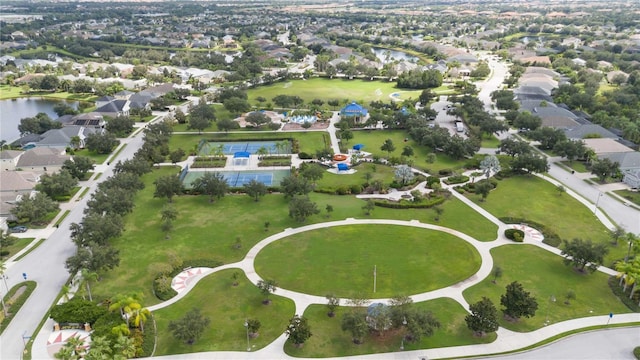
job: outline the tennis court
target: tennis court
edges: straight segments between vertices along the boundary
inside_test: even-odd
[[[199,154],[200,156],[211,155],[221,151],[224,155],[232,155],[237,152],[249,152],[252,154],[256,154],[260,148],[265,148],[268,154],[286,154],[291,153],[291,145],[289,141],[244,141],[240,142],[205,142],[200,149]]]
[[[227,181],[228,185],[231,187],[241,187],[245,184],[253,180],[260,182],[268,186],[279,186],[282,179],[290,175],[290,170],[265,170],[263,171],[258,170],[254,171],[218,171],[217,173],[221,174]],[[194,181],[205,173],[205,171],[188,171],[183,180],[183,184],[186,189],[191,189],[192,182]]]

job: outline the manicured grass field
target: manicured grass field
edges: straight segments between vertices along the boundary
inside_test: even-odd
[[[321,179],[316,182],[316,189],[335,189],[341,186],[349,187],[352,185],[360,185],[368,182],[371,183],[377,180],[381,180],[385,184],[390,184],[394,179],[395,173],[395,169],[390,166],[380,164],[362,163],[353,168],[357,170],[355,174],[337,174],[326,171]],[[371,174],[371,179],[367,181],[366,174]]]
[[[353,225],[320,229],[293,235],[269,245],[258,254],[255,261],[256,272],[264,279],[275,279],[282,288],[321,296],[332,293],[340,297],[381,298],[402,294],[416,294],[449,286],[467,278],[477,271],[480,265],[480,258],[473,246],[447,233],[403,226],[385,225]],[[377,292],[373,292],[372,286],[374,265],[377,266]]]
[[[13,256],[29,244],[35,239],[33,238],[16,238],[16,241],[12,244],[8,246],[3,247],[2,249],[3,251],[7,251],[9,252],[7,256],[4,256],[0,257],[0,259],[5,260],[12,256]]]
[[[499,181],[497,188],[490,193],[485,202],[480,202],[479,196],[472,194],[467,196],[473,201],[497,217],[518,217],[544,224],[557,233],[562,239],[569,240],[575,238],[590,239],[595,242],[609,242],[609,236],[606,227],[594,217],[592,209],[587,208],[569,195],[559,193],[555,186],[544,180],[533,176],[516,176]],[[610,265],[610,261],[624,257],[624,247],[612,247],[609,254],[605,259],[605,265]]]
[[[451,228],[467,234],[481,241],[491,241],[496,239],[498,227],[490,222],[485,218],[460,201],[451,197],[440,206],[443,210],[439,221],[435,221],[436,213],[433,209],[395,209],[376,207],[367,217],[361,208],[365,204],[364,200],[356,199],[352,196],[338,196],[313,193],[309,197],[318,204],[318,209],[322,210],[321,214],[317,215],[318,220],[310,219],[314,222],[340,220],[350,217],[363,218],[410,220],[417,220],[425,223],[429,223]],[[328,217],[325,211],[326,205],[330,205],[335,209]]]
[[[293,301],[274,294],[270,296],[271,303],[267,305],[262,304],[264,297],[257,288],[246,279],[243,272],[237,269],[229,269],[208,276],[200,281],[197,287],[182,299],[169,307],[158,310],[153,313],[157,322],[158,336],[156,355],[180,354],[185,353],[228,350],[233,351],[246,351],[247,345],[244,323],[245,319],[258,319],[261,324],[258,337],[250,340],[252,351],[259,350],[276,339],[286,328],[289,320],[294,314],[295,309]],[[179,319],[187,312],[194,308],[200,309],[202,314],[210,319],[210,324],[201,338],[191,346],[174,338],[168,328],[170,321]],[[231,276],[235,272],[242,274],[238,280],[239,285],[234,287]]]
[[[405,146],[411,146],[414,151],[414,155],[408,159],[414,162],[413,166],[425,170],[430,170],[437,175],[437,171],[442,169],[449,168],[453,169],[462,167],[465,161],[457,161],[442,153],[437,153],[436,160],[432,165],[426,161],[428,153],[432,152],[431,150],[418,144],[411,138],[407,132],[400,130],[364,130],[362,131],[353,131],[354,138],[347,143],[348,148],[355,144],[365,144],[363,151],[371,153],[375,156],[378,156],[383,158],[396,157],[400,158]],[[382,151],[380,148],[386,139],[391,139],[396,149],[389,155],[386,151]]]
[[[548,319],[553,323],[576,318],[607,314],[611,312],[616,313],[625,313],[630,311],[612,293],[607,284],[608,275],[598,272],[591,274],[582,274],[575,271],[572,267],[564,265],[561,257],[531,245],[509,245],[496,248],[491,251],[496,266],[500,266],[503,270],[503,274],[496,284],[491,283],[492,277],[487,278],[480,283],[464,291],[465,299],[470,303],[474,303],[480,300],[482,296],[489,297],[500,310],[500,296],[504,294],[506,285],[514,281],[519,281],[528,292],[538,300],[538,309],[534,318],[524,318],[514,324],[501,318],[500,325],[515,331],[531,331],[542,327],[548,314]],[[570,301],[570,305],[565,304],[567,290],[574,290],[577,299]],[[554,303],[551,299],[552,295],[557,299]]]
[[[57,92],[53,93],[49,92],[39,92],[33,91],[28,94],[22,93],[22,88],[18,86],[0,85],[0,100],[25,97],[38,97],[43,98],[67,100],[72,101],[77,101],[92,102],[99,97],[91,94],[79,94],[64,92]]]
[[[184,150],[188,153],[196,148],[200,141],[204,139],[210,141],[259,140],[268,141],[274,139],[294,138],[298,140],[300,145],[300,151],[315,154],[316,151],[327,147],[330,141],[327,133],[321,132],[294,132],[262,133],[254,133],[249,132],[245,133],[237,133],[199,134],[173,134],[169,142],[170,149],[173,150],[180,148]]]
[[[75,155],[88,157],[94,160],[96,165],[104,163],[104,161],[112,154],[98,154],[98,153],[94,151],[90,151],[87,149],[77,149],[79,150],[75,150]]]
[[[626,199],[640,206],[640,192],[636,191],[622,190],[615,190],[614,193],[625,198]]]
[[[372,334],[368,335],[362,344],[356,345],[351,340],[351,334],[341,330],[341,319],[344,313],[354,309],[346,307],[337,308],[335,317],[331,318],[326,315],[328,311],[325,305],[312,305],[305,311],[304,315],[309,321],[313,335],[301,348],[297,348],[288,342],[285,346],[286,353],[292,356],[312,358],[333,357],[391,352],[398,352],[401,342],[401,332],[397,330],[390,330],[382,337]],[[431,311],[441,324],[432,337],[423,337],[419,343],[404,343],[405,351],[432,348],[489,343],[495,340],[496,334],[489,334],[484,338],[474,337],[467,328],[464,319],[467,313],[460,304],[449,298],[442,298],[424,302],[414,303],[414,307]],[[366,311],[364,308],[359,311]]]
[[[575,161],[571,162],[567,161],[562,161],[562,164],[578,172],[584,173],[589,171],[586,166],[586,163],[583,161]]]
[[[498,139],[493,135],[489,135],[483,134],[481,145],[482,148],[498,148],[500,145],[500,140]]]
[[[337,79],[317,78],[313,78],[308,80],[297,80],[285,82],[279,82],[271,85],[254,88],[247,91],[250,101],[253,105],[260,106],[260,103],[255,98],[262,97],[266,98],[268,102],[272,102],[272,98],[278,95],[284,95],[299,96],[307,103],[316,98],[321,99],[325,101],[333,99],[355,101],[365,105],[372,101],[378,101],[389,102],[391,93],[399,93],[402,99],[414,98],[415,99],[420,95],[421,91],[409,91],[396,88],[395,82]]]
[[[182,259],[212,259],[227,263],[239,261],[254,244],[266,237],[290,227],[296,227],[311,223],[339,220],[349,217],[367,218],[362,209],[364,202],[351,196],[337,196],[315,193],[310,194],[311,199],[316,202],[322,213],[311,217],[303,224],[294,221],[288,217],[288,201],[280,194],[270,194],[261,198],[258,204],[247,195],[228,195],[210,205],[207,196],[179,196],[174,198],[173,207],[179,212],[168,241],[160,229],[161,219],[159,210],[167,203],[166,199],[153,198],[155,187],[152,182],[159,176],[178,173],[178,167],[163,167],[142,177],[146,187],[136,195],[134,212],[125,218],[125,231],[121,237],[113,240],[113,245],[120,250],[120,267],[101,276],[101,281],[92,290],[96,299],[107,299],[118,293],[143,292],[146,306],[160,302],[151,292],[152,275],[150,264],[168,261],[170,253],[179,254]],[[480,240],[494,240],[497,234],[497,227],[456,199],[446,200],[442,207],[444,211],[438,223],[434,222],[435,212],[430,209],[399,209],[375,208],[369,218],[392,218],[404,220],[414,219],[428,223],[434,223],[461,231]],[[331,204],[335,210],[327,217],[325,209],[327,204]],[[237,238],[241,241],[241,249],[233,249]],[[264,222],[269,222],[269,229],[265,231]]]

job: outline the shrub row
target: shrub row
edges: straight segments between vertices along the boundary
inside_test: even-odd
[[[524,233],[522,230],[516,229],[506,229],[504,233],[507,238],[513,241],[518,242],[523,242],[524,238]]]
[[[354,184],[352,185],[341,185],[337,187],[330,187],[318,188],[314,189],[315,192],[328,194],[335,195],[349,195],[351,194],[356,195],[362,193],[363,185]]]
[[[226,158],[223,162],[218,160],[214,161],[202,161],[194,162],[191,167],[192,168],[221,168],[225,167],[226,163]]]
[[[608,280],[608,284],[610,288],[614,295],[618,298],[632,311],[637,313],[640,312],[640,306],[638,306],[638,301],[639,301],[638,297],[640,297],[640,293],[636,292],[634,297],[631,299],[629,299],[629,295],[623,291],[623,287],[619,285],[620,279],[614,276],[610,276]],[[629,292],[633,286],[628,286]]]
[[[543,234],[544,238],[543,243],[554,247],[558,247],[562,243],[562,239],[555,232],[544,225],[536,222],[521,218],[511,217],[502,217],[498,219],[503,222],[512,224],[519,223],[523,223],[528,225],[539,230]]]
[[[0,323],[0,333],[2,333],[8,325],[24,304],[31,294],[35,289],[37,284],[35,281],[26,281],[18,284],[12,287],[9,291],[4,297],[4,303],[6,307],[7,305],[8,314]],[[10,301],[20,288],[24,287],[25,285],[26,287],[25,291],[17,297],[14,301]]]
[[[437,205],[441,204],[445,201],[445,197],[436,197],[434,198],[426,199],[419,202],[415,202],[405,201],[395,202],[378,200],[374,201],[374,204],[381,207],[397,209],[413,209],[430,208]]]
[[[464,183],[468,181],[469,181],[469,177],[464,175],[453,175],[455,176],[451,176],[444,180],[443,180],[447,185]]]

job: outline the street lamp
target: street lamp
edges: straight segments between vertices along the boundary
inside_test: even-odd
[[[599,194],[596,201],[594,211],[594,215],[596,215],[598,207],[599,201],[603,194],[602,192],[599,192]]]
[[[556,301],[556,299],[554,295],[551,295],[549,303],[547,309],[546,316],[545,325],[548,325],[549,321],[548,315],[549,317],[549,312],[551,305],[551,303],[555,303]]]
[[[251,350],[249,340],[249,332],[248,328],[249,326],[248,321],[249,320],[245,319],[244,326],[246,329],[247,347],[247,351],[249,352]]]
[[[404,334],[402,334],[401,341],[400,351],[404,351]],[[406,318],[407,317],[403,316],[403,320],[402,322],[403,326],[406,326],[407,324]]]

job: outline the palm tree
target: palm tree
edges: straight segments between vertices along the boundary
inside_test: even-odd
[[[92,272],[86,269],[82,269],[81,271],[81,275],[85,282],[86,287],[90,302],[91,300],[92,302],[92,295],[90,286],[90,282],[93,281],[97,281],[98,279],[98,275],[96,272]]]
[[[140,294],[134,294],[124,295],[120,294],[113,298],[109,310],[113,311],[117,309],[119,310],[122,318],[126,320],[127,326],[131,326],[129,321],[134,311],[143,307],[140,304]]]
[[[256,155],[257,153],[259,159],[261,159],[266,155],[268,154],[268,151],[266,147],[265,146],[261,146],[256,152]]]
[[[61,297],[65,302],[70,300],[70,286],[65,284],[65,285],[62,286],[61,291]]]
[[[146,308],[141,308],[143,307],[139,304],[135,304],[138,306],[132,308],[133,310],[132,315],[133,323],[135,327],[139,327],[142,333],[143,331],[144,334],[144,324],[147,320],[150,315],[151,317],[151,312]]]

